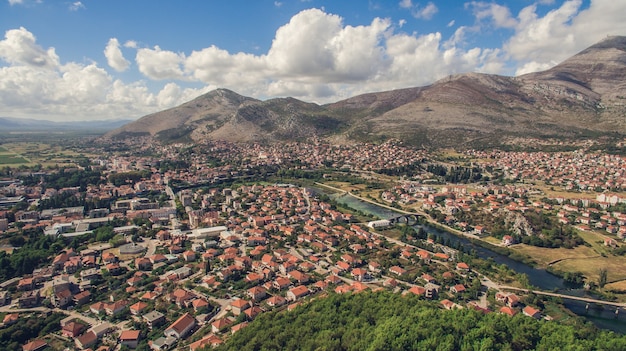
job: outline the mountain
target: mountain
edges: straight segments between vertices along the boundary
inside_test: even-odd
[[[32,132],[43,131],[43,132],[52,130],[57,131],[95,131],[106,132],[118,128],[131,122],[130,120],[111,120],[89,121],[65,122],[57,122],[46,120],[31,119],[4,117],[0,117],[0,130],[5,131],[27,131]]]
[[[365,94],[326,105],[307,103],[291,98],[284,98],[262,101],[242,96],[226,89],[218,89],[177,107],[143,117],[104,136],[112,138],[134,135],[151,135],[164,141],[218,139],[237,141],[262,140],[293,140],[313,136],[317,136],[347,140],[380,140],[393,137],[415,144],[448,146],[501,139],[508,136],[572,138],[611,133],[626,134],[626,37],[609,37],[586,49],[549,70],[513,77],[475,73],[460,74],[447,77],[428,86]]]

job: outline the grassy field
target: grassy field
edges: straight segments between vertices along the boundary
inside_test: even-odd
[[[531,257],[538,263],[540,267],[545,268],[552,262],[557,260],[582,259],[589,257],[596,257],[600,255],[597,252],[591,248],[584,246],[579,246],[573,249],[559,248],[554,249],[548,248],[537,247],[524,244],[517,244],[511,247],[514,250]]]
[[[0,152],[0,165],[5,165],[22,164],[26,164],[29,162],[25,158],[18,156],[14,154],[1,154]]]
[[[582,258],[563,260],[553,265],[554,268],[561,271],[571,271],[583,273],[587,279],[596,282],[598,281],[600,269],[607,269],[608,281],[612,281],[626,279],[626,260],[622,257],[616,257],[611,257]]]
[[[599,273],[601,269],[606,269],[608,273],[608,281],[614,281],[626,279],[626,258],[613,256],[610,252],[608,248],[603,245],[604,235],[592,232],[582,231],[578,231],[579,235],[591,246],[579,246],[573,249],[558,248],[556,249],[536,247],[522,244],[514,245],[513,249],[531,257],[543,268],[550,266],[556,270],[566,272],[582,272],[589,281],[597,282],[599,277]]]
[[[626,291],[626,280],[621,280],[623,281],[620,281],[612,283],[606,285],[605,288],[610,291]]]
[[[0,150],[0,165],[22,164],[28,166],[40,164],[45,167],[58,165],[61,166],[74,166],[76,158],[83,156],[89,157],[91,155],[84,155],[80,153],[52,143],[32,142],[14,142],[12,143],[5,143]]]
[[[608,254],[609,250],[604,244],[605,235],[593,232],[587,231],[577,231],[578,235],[594,249],[597,253],[602,254]]]

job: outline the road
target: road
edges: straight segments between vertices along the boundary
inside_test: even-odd
[[[499,286],[499,289],[511,290],[516,291],[527,293],[533,293],[539,295],[557,297],[565,299],[581,301],[583,302],[599,304],[616,307],[626,308],[626,303],[614,302],[607,301],[594,299],[590,298],[573,296],[569,295],[548,292],[536,290],[532,290],[519,288],[508,286]]]
[[[155,239],[145,238],[144,239],[147,243],[147,248],[146,252],[145,257],[149,257],[154,255],[156,251],[156,244]]]
[[[88,323],[92,326],[98,325],[102,323],[102,321],[91,317],[85,316],[80,313],[76,311],[72,311],[64,310],[57,308],[52,309],[45,307],[38,307],[22,309],[14,309],[9,305],[0,307],[0,313],[16,313],[39,312],[54,312],[63,314],[68,315],[68,320],[76,318],[84,321]]]

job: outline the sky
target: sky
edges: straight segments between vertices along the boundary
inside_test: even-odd
[[[69,0],[0,0],[0,117],[29,118],[60,121],[134,119],[178,105],[217,88],[226,88],[243,95],[263,100],[289,96],[308,102],[329,103],[364,93],[428,85],[451,74],[478,72],[514,76],[549,68],[610,35],[626,35],[626,0],[513,0],[509,1],[327,0]]]

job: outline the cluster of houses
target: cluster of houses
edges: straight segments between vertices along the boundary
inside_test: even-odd
[[[469,285],[475,274],[465,262],[456,262],[450,253],[394,243],[354,223],[351,215],[338,211],[306,190],[288,185],[248,185],[233,189],[184,190],[175,195],[185,209],[189,231],[182,229],[174,207],[146,197],[145,193],[166,193],[169,180],[195,184],[241,173],[227,164],[212,168],[203,161],[203,154],[195,154],[188,169],[159,171],[152,166],[156,160],[142,157],[114,157],[99,162],[108,173],[151,169],[151,176],[133,184],[88,186],[83,193],[76,187],[57,189],[24,185],[14,180],[0,183],[1,206],[26,199],[32,202],[67,193],[110,203],[109,207],[87,211],[81,206],[36,211],[23,210],[12,213],[0,209],[0,233],[10,236],[24,231],[78,238],[115,220],[149,219],[151,226],[164,228],[153,238],[147,238],[141,252],[125,255],[109,244],[101,243],[79,251],[68,249],[58,254],[47,267],[36,269],[32,274],[0,284],[0,304],[27,309],[47,304],[66,311],[71,318],[63,321],[60,332],[80,349],[122,345],[132,348],[146,341],[146,332],[128,327],[131,320],[145,326],[155,337],[148,341],[152,350],[167,350],[180,345],[195,350],[208,345],[217,345],[255,319],[261,313],[275,309],[293,309],[309,297],[327,292],[343,293],[385,289],[439,300],[444,309],[470,307],[487,311],[494,307],[474,302],[475,296],[468,296]],[[448,225],[480,236],[488,231],[482,224],[458,221],[459,214],[478,208],[489,213],[537,211],[553,211],[561,223],[574,224],[585,230],[605,230],[609,246],[626,237],[626,214],[606,209],[626,201],[619,196],[605,191],[593,199],[553,199],[548,203],[528,198],[535,193],[530,186],[433,186],[407,182],[381,193],[384,201],[406,205],[417,204],[425,211],[439,211]],[[240,145],[212,141],[203,146],[227,161],[245,162],[245,167],[279,164],[298,158],[304,170],[323,166],[357,170],[391,169],[409,166],[424,159],[426,153],[390,142],[379,145],[333,146],[321,143],[289,143],[278,146]],[[474,151],[473,156],[494,160],[507,176],[542,180],[582,189],[624,189],[624,158],[612,156],[594,157],[584,154],[534,154],[512,153],[483,154]],[[537,319],[542,313],[532,306],[521,307],[517,295],[498,292],[496,299],[500,312],[511,315],[520,312]],[[114,228],[117,234],[137,233],[142,228],[131,225]],[[103,292],[112,279],[123,279],[120,290]],[[28,350],[42,348],[42,340],[32,340],[23,347]],[[161,151],[175,158],[178,146],[170,144]],[[5,325],[20,319],[20,313],[6,313]],[[503,245],[514,244],[514,236],[505,235]],[[382,221],[370,223],[372,228],[387,225]]]
[[[368,290],[390,289],[399,293],[418,295],[426,299],[441,299],[444,308],[465,306],[479,308],[477,303],[467,304],[476,297],[468,295],[469,286],[475,274],[466,263],[454,261],[449,254],[392,242],[350,222],[351,218],[312,196],[307,190],[285,185],[250,185],[234,189],[210,190],[200,195],[205,207],[218,212],[219,226],[186,231],[163,229],[144,242],[145,246],[154,245],[154,250],[124,257],[108,244],[101,244],[76,252],[70,248],[53,258],[51,265],[15,282],[20,295],[15,303],[21,308],[40,306],[45,298],[55,307],[80,314],[61,327],[79,350],[116,344],[132,348],[145,341],[152,350],[165,350],[183,345],[193,350],[209,345],[219,345],[229,335],[241,329],[263,312],[275,309],[293,309],[309,297],[325,293],[356,293]],[[146,341],[146,331],[128,328],[127,320],[141,323],[154,337]],[[117,290],[100,293],[111,281],[122,278],[126,281]],[[429,273],[418,273],[424,268]]]
[[[412,182],[406,182],[382,193],[381,197],[385,202],[417,206],[425,211],[436,211],[444,215],[442,222],[459,230],[481,236],[489,233],[488,229],[484,223],[473,223],[466,220],[473,217],[471,211],[480,211],[494,215],[521,215],[528,211],[543,211],[554,215],[558,223],[574,225],[577,229],[586,231],[595,230],[607,234],[607,245],[615,245],[619,241],[626,239],[626,213],[608,210],[613,206],[626,203],[626,198],[610,193],[601,193],[592,198],[579,198],[567,199],[563,197],[550,198],[547,202],[539,199],[538,190],[523,185],[489,186],[466,186],[462,185],[435,187]],[[521,226],[511,228],[511,235],[505,235],[502,240],[503,245],[515,244],[515,236],[533,235],[532,227]],[[461,212],[467,214],[460,217]],[[467,219],[462,221],[459,217]]]

